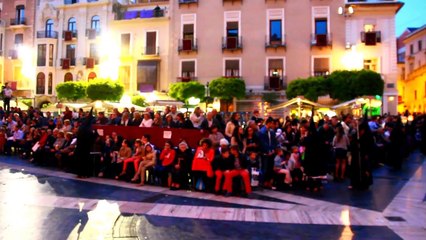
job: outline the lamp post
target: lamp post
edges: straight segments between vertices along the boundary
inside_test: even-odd
[[[205,88],[205,105],[206,103],[205,109],[207,113],[207,111],[210,98],[209,82],[207,82]]]

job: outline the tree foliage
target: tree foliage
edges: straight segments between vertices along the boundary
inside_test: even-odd
[[[102,100],[119,101],[124,93],[124,87],[121,83],[107,79],[95,79],[90,82],[87,88],[87,97],[94,101],[97,100]]]
[[[188,82],[178,82],[174,83],[170,86],[169,93],[170,96],[180,101],[187,103],[187,100],[192,97],[202,99],[204,98],[205,90],[205,86],[200,83],[196,81],[192,81]]]
[[[229,101],[233,99],[234,97],[238,99],[241,99],[245,97],[246,86],[244,81],[238,78],[220,78],[213,80],[209,85],[209,86],[211,97],[216,97],[220,99]]]
[[[132,104],[143,107],[147,106],[146,99],[142,96],[132,96],[131,100],[132,102]]]
[[[334,72],[326,78],[322,77],[310,77],[306,79],[297,79],[289,83],[286,93],[288,98],[293,98],[299,96],[303,96],[312,101],[317,101],[318,97],[320,96],[329,94],[331,98],[340,100],[341,101],[345,101],[353,99],[357,97],[368,95],[382,95],[384,90],[384,82],[379,73],[367,70],[355,71],[345,71],[336,71]]]
[[[71,81],[73,82],[67,82],[61,83],[56,86],[56,90],[58,98],[62,100],[66,100],[75,101],[85,98],[86,96],[87,83],[78,81],[77,82]]]

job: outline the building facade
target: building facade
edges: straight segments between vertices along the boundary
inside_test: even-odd
[[[401,74],[401,85],[400,89],[401,110],[403,111],[407,110],[411,113],[415,113],[419,112],[422,113],[426,112],[426,40],[426,24],[422,27],[417,29],[413,29],[402,39],[405,46],[405,59],[404,70]]]
[[[259,95],[264,92],[273,91],[283,92],[290,81],[311,76],[326,76],[333,71],[349,69],[369,69],[381,74],[386,84],[383,101],[383,112],[396,113],[397,100],[396,80],[397,76],[395,32],[395,15],[403,4],[396,1],[359,1],[341,0],[337,1],[321,0],[288,1],[282,0],[249,1],[233,0],[211,1],[191,0],[174,1],[172,22],[173,42],[173,61],[172,78],[181,81],[197,80],[204,84],[218,77],[241,77],[245,82],[248,91]]]

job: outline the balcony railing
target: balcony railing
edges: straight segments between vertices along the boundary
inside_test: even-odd
[[[381,42],[381,32],[379,31],[375,31],[371,32],[361,32],[361,42],[365,43],[366,46],[375,46],[376,44]]]
[[[267,90],[277,90],[277,91],[281,90],[285,90],[287,87],[286,80],[285,76],[265,76],[264,85],[264,89]]]
[[[311,46],[324,47],[328,46],[332,46],[332,37],[331,33],[327,33],[329,34],[311,34]]]
[[[86,29],[86,37],[91,40],[92,39],[96,39],[96,37],[100,36],[100,30],[98,29]]]
[[[159,47],[150,46],[146,46],[148,47],[143,48],[142,55],[156,55],[158,56],[160,52]]]
[[[63,58],[62,60],[61,58],[61,63],[62,69],[68,69],[72,66],[75,66],[76,64],[76,58]]]
[[[242,42],[242,38],[241,36],[239,37],[223,37],[222,42],[222,50],[238,50],[243,48]]]
[[[130,1],[128,0],[123,3],[128,4],[133,4],[148,3],[162,3],[171,1],[169,0],[142,0]]]
[[[286,47],[285,35],[281,36],[281,39],[271,38],[270,36],[266,36],[265,48],[275,48]]]
[[[198,0],[179,0],[179,5],[190,4],[194,3],[198,4]]]
[[[194,81],[198,81],[198,78],[196,77],[178,77],[177,80],[179,82],[187,82]]]
[[[179,39],[178,48],[178,52],[185,51],[196,51],[198,50],[197,39]]]
[[[75,31],[63,31],[63,37],[65,41],[70,41],[74,39],[72,38],[77,38],[78,34],[77,35],[77,30],[73,30]]]
[[[26,18],[13,18],[11,19],[10,20],[10,24],[11,26],[22,25],[26,25]]]
[[[243,0],[223,0],[223,3],[228,2],[234,3],[235,2],[241,2],[242,4]]]
[[[126,11],[122,16],[116,16],[119,18],[116,20],[128,20],[141,18],[142,19],[157,18],[161,17],[165,17],[166,12],[165,9],[157,8],[153,9],[139,10],[130,11]]]
[[[97,57],[87,57],[83,58],[83,65],[87,67],[85,68],[94,68],[94,66],[99,64],[99,58]]]
[[[58,37],[58,32],[56,31],[37,31],[37,38],[50,38],[57,39]]]

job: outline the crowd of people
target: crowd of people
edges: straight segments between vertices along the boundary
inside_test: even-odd
[[[415,145],[419,145],[425,153],[425,141],[426,115],[417,115],[412,122],[403,124],[400,116],[389,116],[355,119],[351,114],[329,117],[324,115],[315,123],[313,117],[299,118],[290,116],[284,119],[262,118],[258,110],[254,110],[249,119],[241,119],[241,114],[234,112],[228,117],[214,110],[204,114],[199,107],[187,116],[177,110],[176,106],[165,107],[165,112],[154,112],[148,108],[142,113],[135,110],[126,108],[120,113],[116,108],[108,116],[101,112],[94,116],[93,112],[73,111],[68,108],[60,115],[54,116],[49,112],[42,112],[31,107],[25,112],[15,107],[5,112],[0,106],[0,151],[6,155],[17,154],[35,164],[54,166],[62,170],[74,172],[80,177],[96,176],[124,180],[142,185],[147,184],[160,184],[173,190],[182,189],[192,189],[226,195],[236,194],[249,195],[254,187],[281,189],[301,188],[317,191],[326,175],[332,175],[335,182],[342,182],[350,178],[349,188],[366,189],[372,184],[372,168],[385,164],[397,169],[401,168],[403,160]],[[115,132],[107,136],[100,136],[92,128],[92,124],[122,126],[136,126],[148,128],[176,128],[199,129],[204,132],[206,137],[201,140],[198,146],[189,146],[183,137],[175,146],[172,141],[165,141],[164,146],[156,146],[150,142],[152,136],[145,134],[139,139],[125,139]],[[93,157],[90,153],[99,153]]]

